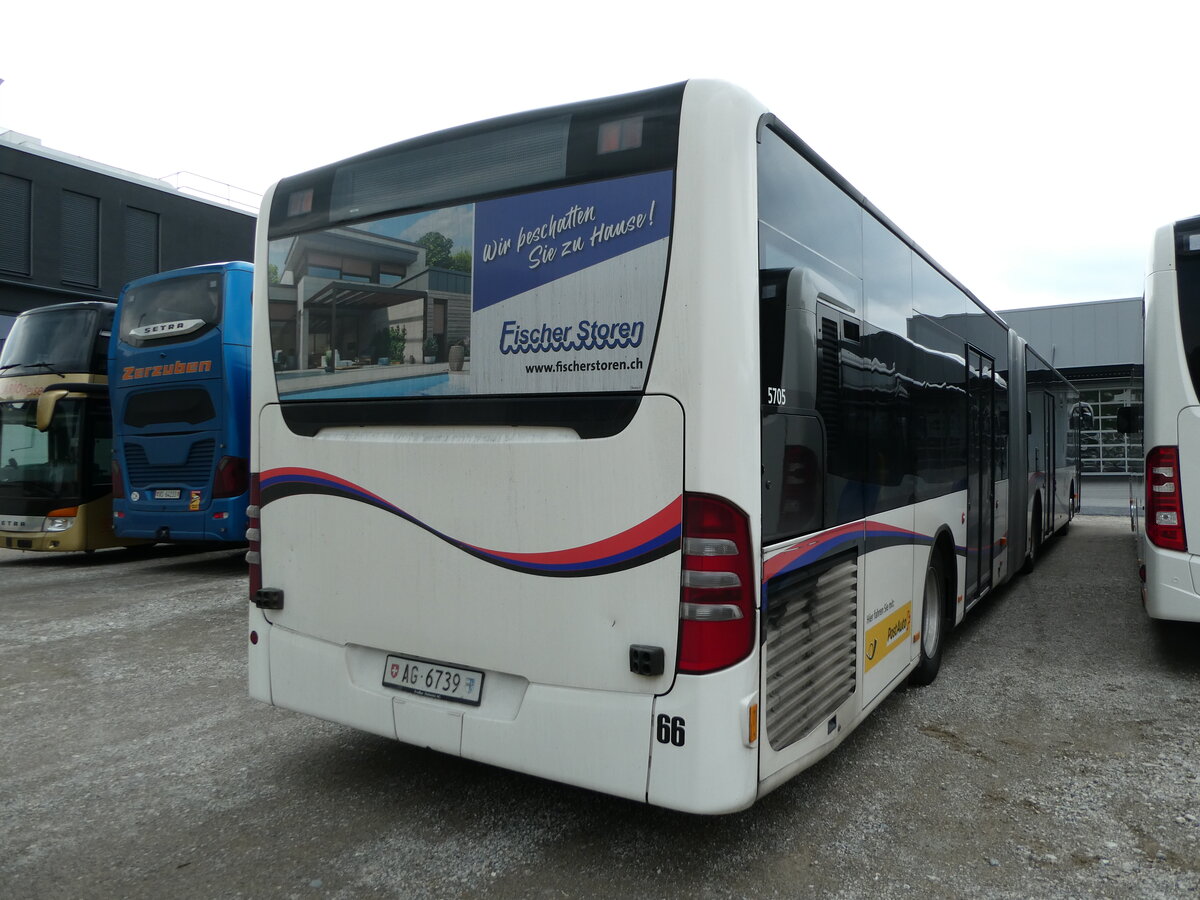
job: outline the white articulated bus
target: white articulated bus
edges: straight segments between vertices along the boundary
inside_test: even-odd
[[[1147,613],[1153,618],[1180,621],[1200,621],[1200,546],[1194,527],[1189,541],[1189,518],[1200,515],[1200,216],[1164,226],[1156,232],[1145,288],[1144,374],[1145,520],[1142,543],[1144,598]]]
[[[900,683],[934,679],[948,630],[1070,520],[1078,479],[1077,400],[1068,383],[750,95],[725,83],[698,82],[506,117],[403,142],[279,182],[264,200],[256,254],[252,396],[254,415],[249,678],[253,697],[406,742],[668,808],[712,814],[740,809],[828,753]]]

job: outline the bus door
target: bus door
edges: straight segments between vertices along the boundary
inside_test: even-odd
[[[968,608],[990,589],[992,578],[995,504],[992,457],[994,442],[995,389],[994,360],[972,348],[967,349],[968,406],[967,439],[967,471],[966,600]]]

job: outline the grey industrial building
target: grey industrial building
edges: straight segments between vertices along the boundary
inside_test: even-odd
[[[163,180],[148,178],[45,147],[35,138],[0,128],[0,345],[18,313],[40,306],[78,300],[116,300],[122,287],[132,279],[167,270],[205,263],[252,259],[256,217],[250,213],[180,191]]]
[[[1144,466],[1140,435],[1123,435],[1116,431],[1116,412],[1119,407],[1142,402],[1143,344],[1143,305],[1141,297],[1003,311],[999,314],[1040,353],[1079,388],[1082,400],[1093,408],[1093,425],[1081,435],[1084,475],[1105,476],[1122,476],[1141,473]]]

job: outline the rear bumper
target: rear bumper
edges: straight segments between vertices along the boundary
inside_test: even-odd
[[[482,704],[476,707],[409,694],[382,685],[386,656],[384,650],[334,644],[271,625],[260,610],[250,607],[250,627],[258,639],[249,648],[250,696],[279,706],[397,740],[517,771],[642,802],[646,799],[652,732],[653,695],[583,690],[531,683],[515,675],[486,671]]]
[[[1147,540],[1145,544],[1146,570],[1145,599],[1146,613],[1153,618],[1174,621],[1200,622],[1200,594],[1197,590],[1197,583],[1200,579],[1200,556],[1163,550],[1153,547]]]
[[[138,509],[127,501],[114,501],[113,530],[118,537],[125,539],[137,539],[208,542],[217,541],[236,543],[244,543],[247,524],[246,515],[246,501],[244,496],[236,501],[212,501],[205,510],[176,512]],[[162,536],[164,528],[168,529],[166,538]]]

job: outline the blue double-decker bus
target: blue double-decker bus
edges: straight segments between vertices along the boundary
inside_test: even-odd
[[[114,428],[113,474],[114,478],[113,523],[117,536],[165,541],[244,542],[248,496],[250,311],[253,266],[245,262],[228,262],[168,271],[131,282],[122,290],[110,345],[109,376]]]

